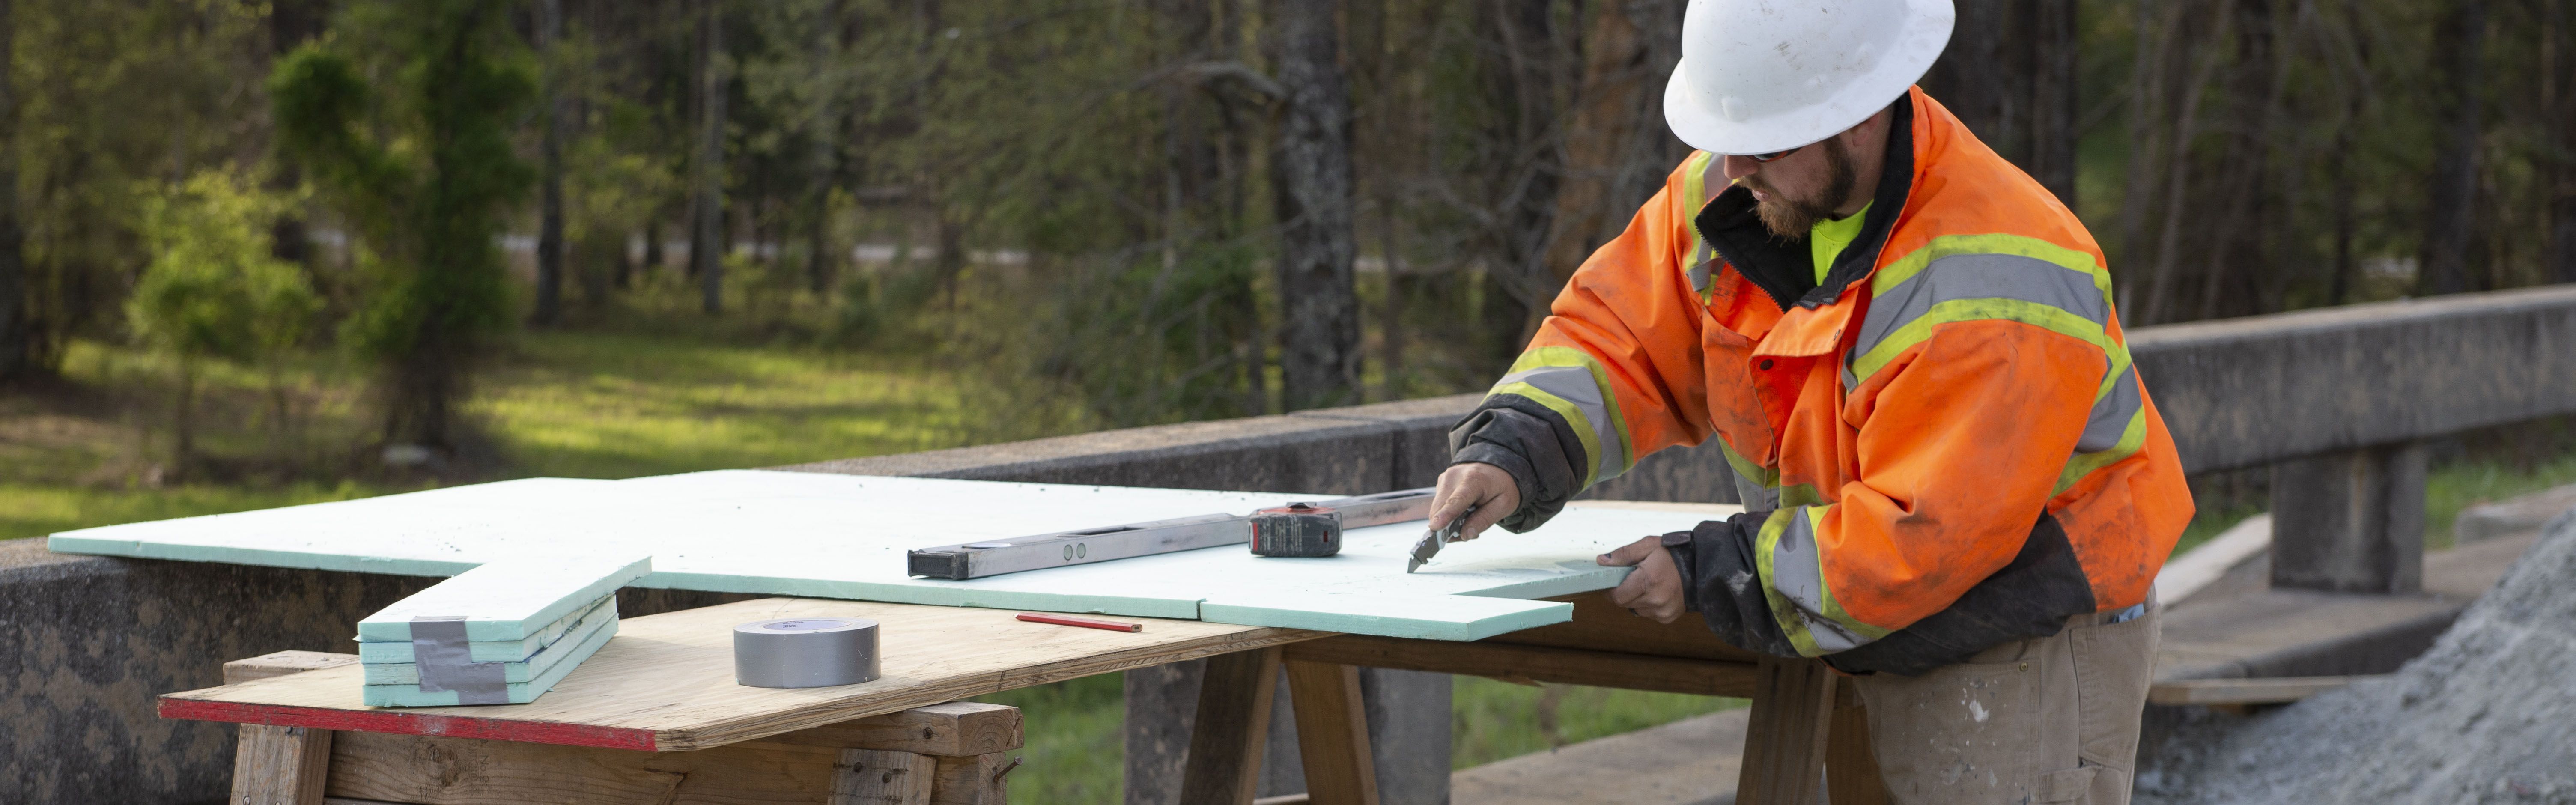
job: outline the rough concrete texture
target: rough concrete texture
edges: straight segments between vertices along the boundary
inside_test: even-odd
[[[2135,329],[2127,341],[2144,384],[2174,437],[2187,472],[2196,472],[2259,466],[2289,458],[2439,436],[2477,428],[2576,412],[2576,301],[2576,287],[2564,286],[2458,295]]]
[[[57,555],[44,550],[42,539],[0,541],[0,803],[209,803],[222,801],[229,786],[235,730],[228,724],[158,719],[153,702],[158,694],[220,685],[221,662],[283,650],[350,652],[358,620],[435,582],[439,579],[195,563]],[[631,590],[620,592],[620,611],[633,615],[710,605],[746,596]]]
[[[2468,507],[2457,516],[2453,525],[2454,541],[2461,544],[2481,541],[2537,528],[2562,513],[2576,509],[2576,483],[2502,501]]]
[[[2232,805],[2236,803],[2436,803],[2495,802],[2576,803],[2576,514],[2554,519],[2538,542],[2425,653],[2388,678],[2366,681],[2248,719],[2207,712],[2177,730],[2138,778],[2138,802],[2165,805]]]

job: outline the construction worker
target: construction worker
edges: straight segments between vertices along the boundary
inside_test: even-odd
[[[1431,525],[1442,526],[1474,504],[1463,534],[1538,527],[1577,493],[1663,448],[1711,442],[1734,468],[1746,513],[1618,548],[1598,561],[1632,568],[1612,600],[1661,622],[1694,610],[1725,642],[1767,655],[1815,657],[1856,678],[1881,772],[1898,803],[2126,803],[2158,631],[2150,583],[2193,511],[2172,442],[2130,362],[2100,247],[2062,201],[1988,147],[1915,83],[1945,46],[1955,17],[1949,0],[1692,0],[1664,106],[1672,132],[1695,149],[1620,235],[1574,273],[1525,352],[1451,435],[1455,463],[1440,477]]]

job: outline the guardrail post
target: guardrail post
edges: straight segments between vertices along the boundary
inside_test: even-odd
[[[2416,441],[2327,454],[2275,464],[2272,483],[2273,531],[2271,578],[2272,586],[2345,592],[2410,593],[2421,589],[2428,452],[2422,442]]]

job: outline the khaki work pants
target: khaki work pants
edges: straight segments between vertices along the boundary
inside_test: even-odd
[[[2161,609],[2151,599],[2142,615],[2111,624],[2112,612],[2076,616],[2055,636],[1994,646],[1964,662],[1911,678],[1880,673],[1854,679],[1866,705],[1874,755],[1897,805],[1973,805],[2063,803],[2122,805],[2128,804],[2143,706],[2152,678]]]

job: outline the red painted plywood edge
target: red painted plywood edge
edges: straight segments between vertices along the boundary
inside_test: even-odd
[[[335,730],[496,740],[655,752],[657,735],[653,730],[413,712],[390,709],[359,710],[244,703],[160,696],[157,712],[161,718],[216,721]]]

